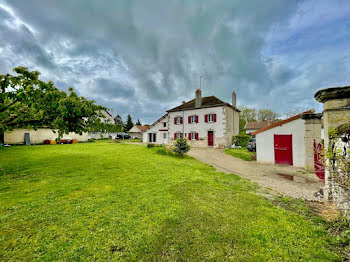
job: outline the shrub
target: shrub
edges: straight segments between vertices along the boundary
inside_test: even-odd
[[[181,156],[181,157],[185,154],[190,150],[190,147],[188,143],[187,144],[187,139],[183,138],[178,138],[175,143],[174,146],[173,152],[174,152]]]
[[[147,144],[147,148],[152,148],[156,146],[153,144]]]
[[[92,139],[88,139],[88,142],[95,142],[95,139],[91,138]]]
[[[165,148],[162,147],[156,150],[156,152],[157,154],[162,155],[167,155],[167,152]]]
[[[239,146],[243,147],[247,147],[246,146],[248,142],[251,138],[251,136],[246,134],[240,134],[236,136],[233,136],[233,143],[234,143]]]

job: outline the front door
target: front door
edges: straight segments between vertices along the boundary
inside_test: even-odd
[[[278,164],[293,165],[293,161],[292,140],[292,135],[274,135],[274,145],[275,159],[275,163]]]
[[[164,133],[162,134],[163,138],[163,144],[167,144],[168,142],[167,137],[167,133]]]
[[[208,146],[214,146],[214,136],[213,131],[208,131]]]

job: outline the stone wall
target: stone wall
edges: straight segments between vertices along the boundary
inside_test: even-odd
[[[305,169],[310,172],[312,172],[315,170],[314,165],[314,141],[315,139],[317,143],[321,142],[321,119],[319,118],[315,118],[311,119],[305,119],[305,139],[304,137],[305,143]]]
[[[16,129],[10,132],[5,132],[4,137],[4,143],[7,144],[24,144],[24,134],[28,132],[30,136],[30,140],[31,144],[43,144],[45,139],[46,140],[54,140],[59,137],[58,136],[58,132],[54,133],[51,129],[45,128],[40,128],[36,130],[24,129]],[[81,135],[75,133],[71,133],[63,135],[62,139],[77,139],[79,143],[80,142],[86,142],[88,139],[88,134],[84,133]]]
[[[325,152],[329,151],[330,145],[329,131],[332,129],[336,129],[340,126],[345,125],[350,125],[350,85],[345,87],[339,87],[320,90],[315,94],[315,99],[319,102],[323,103],[324,108],[323,112],[324,122],[324,132]],[[346,215],[350,218],[349,209],[350,205],[349,202],[350,196],[349,189],[343,188],[332,179],[334,175],[334,170],[331,168],[332,164],[330,160],[326,158],[325,183],[324,193],[325,199],[330,200],[337,204],[338,207],[343,210]]]

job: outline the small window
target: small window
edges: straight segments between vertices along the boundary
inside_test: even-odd
[[[210,114],[209,116],[208,114],[208,122],[214,122],[214,114]]]
[[[163,139],[166,139],[167,137],[166,133],[163,134]]]
[[[163,123],[163,127],[166,127],[166,123],[164,121]]]
[[[108,124],[109,122],[110,121],[106,119],[105,118],[104,123]]]
[[[176,124],[180,125],[181,123],[181,117],[177,117],[176,120]]]
[[[181,133],[176,133],[176,139],[181,138],[182,137]]]
[[[191,123],[195,123],[196,121],[196,116],[192,116],[190,117]]]

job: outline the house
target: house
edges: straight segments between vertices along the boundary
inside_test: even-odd
[[[251,133],[263,128],[272,124],[272,121],[265,121],[261,122],[247,122],[247,123],[244,128],[244,129],[246,132],[246,134],[251,134]]]
[[[202,97],[200,88],[195,91],[195,98],[188,102],[184,102],[180,105],[167,111],[164,115],[151,125],[149,129],[143,133],[143,142],[147,143],[168,144],[172,144],[178,138],[182,137],[186,138],[191,146],[198,147],[229,147],[232,143],[232,136],[239,134],[239,111],[236,107],[236,92],[232,93],[232,105],[221,100],[214,96]]]
[[[128,132],[129,135],[133,138],[138,139],[142,139],[143,135],[143,134],[146,130],[147,132],[148,126],[138,125],[134,125]]]
[[[112,112],[109,112],[105,110],[103,110],[102,112],[101,110],[103,117],[100,117],[101,122],[108,124],[115,124],[115,121],[113,115],[114,113],[112,109]]]
[[[321,141],[321,114],[316,114],[311,110],[306,112],[299,114],[282,121],[276,122],[257,131],[250,133],[256,136],[256,156],[258,162],[274,164],[282,164],[291,165],[304,168],[309,171],[314,171],[314,152],[313,145],[314,139],[317,143]]]

